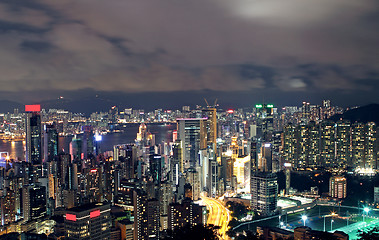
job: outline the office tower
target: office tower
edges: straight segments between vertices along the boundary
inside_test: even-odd
[[[184,168],[195,167],[199,166],[199,150],[206,148],[207,136],[206,128],[206,124],[207,118],[190,118],[186,119],[177,119],[178,140],[180,140],[183,142],[184,152],[184,158],[185,162],[184,164]]]
[[[257,113],[257,138],[261,139],[264,142],[271,142],[272,138],[272,134],[274,130],[273,125],[273,107],[275,107],[271,104],[258,104],[255,106]]]
[[[154,184],[158,185],[161,183],[162,177],[162,167],[161,163],[162,159],[162,156],[157,154],[154,154],[149,156],[149,166],[150,174],[149,176],[151,177]]]
[[[251,178],[251,209],[258,212],[259,215],[263,216],[267,216],[274,215],[277,209],[277,201],[278,187],[277,178],[275,174],[267,172],[253,172]]]
[[[246,156],[237,157],[234,163],[233,175],[236,176],[237,180],[237,183],[245,186],[246,185],[247,185],[250,179],[250,158],[248,155]]]
[[[329,181],[329,195],[333,198],[337,198],[342,199],[346,198],[347,192],[347,181],[345,177],[339,176],[332,176]]]
[[[84,155],[83,150],[83,143],[82,139],[79,138],[75,135],[72,139],[69,145],[69,152],[71,156],[71,159],[76,160],[78,160],[83,159]]]
[[[76,207],[66,210],[65,215],[64,221],[65,235],[65,239],[72,240],[91,239],[95,240],[110,239],[110,231],[112,223],[110,213],[111,209],[109,204],[99,203],[91,203]]]
[[[335,132],[334,123],[330,121],[323,121],[320,125],[320,155],[321,161],[323,166],[328,167],[332,167],[337,165],[337,164],[335,160]]]
[[[350,156],[351,132],[351,125],[349,121],[337,121],[335,125],[335,132],[336,136],[335,138],[336,144],[335,142],[336,148],[336,161],[339,167],[343,167],[346,168],[346,167],[351,165],[350,162]]]
[[[203,110],[202,109],[204,117],[206,117],[207,118],[206,123],[207,139],[207,143],[208,145],[212,145],[212,144],[216,145],[217,133],[217,112],[216,108],[208,108]]]
[[[220,181],[219,180],[219,165],[216,160],[210,160],[209,165],[209,175],[207,187],[209,196],[215,197],[217,194],[217,187]]]
[[[83,155],[84,159],[88,159],[90,156],[94,155],[94,135],[92,126],[83,126],[82,128],[83,132],[82,141],[82,146]]]
[[[250,165],[251,171],[257,171],[258,169],[258,158],[257,141],[254,139],[251,140],[250,153],[250,161],[251,161]]]
[[[272,166],[273,172],[279,172],[283,167],[283,160],[281,157],[280,152],[281,154],[282,138],[282,132],[278,132],[276,131],[271,135],[273,136],[271,144],[272,158]]]
[[[200,186],[200,173],[193,168],[189,168],[185,173],[186,179],[186,183],[188,183],[191,185],[192,189],[192,200],[196,201],[199,200],[200,196],[201,189]]]
[[[91,169],[88,168],[84,169],[84,174],[86,181],[86,185],[85,194],[89,201],[90,202],[101,202],[103,194],[103,190],[102,185],[103,181],[102,176],[102,169],[100,168],[93,168]]]
[[[78,165],[75,163],[70,163],[68,166],[68,189],[73,190],[78,190]]]
[[[289,191],[291,183],[291,165],[292,167],[291,163],[284,163],[285,171],[285,181],[286,183],[285,194],[289,195]]]
[[[26,221],[38,219],[43,217],[46,216],[46,187],[32,184],[33,185],[25,185],[23,189],[22,188],[23,212],[23,216]]]
[[[41,111],[40,105],[25,105],[26,119],[26,125],[25,123],[26,129],[26,161],[31,163],[34,165],[38,165],[42,164],[42,137],[41,120],[40,109]]]
[[[182,203],[172,203],[169,205],[168,228],[169,229],[174,230],[174,229],[183,227],[187,225],[193,226],[199,224],[207,224],[204,221],[205,217],[203,216],[206,215],[206,210],[202,208],[203,207],[196,204],[195,204],[190,200],[189,199],[185,199]]]
[[[136,177],[136,170],[138,161],[137,160],[137,152],[138,150],[136,145],[132,144],[125,144],[121,145],[118,145],[114,146],[114,159],[115,161],[119,161],[120,169],[120,178],[128,179],[132,179]]]
[[[172,150],[173,153],[172,158],[172,164],[170,165],[172,170],[171,169],[172,176],[172,180],[175,185],[178,185],[178,178],[180,174],[184,172],[184,155],[183,142],[180,140],[176,140],[173,145]]]
[[[45,124],[44,127],[44,161],[52,161],[58,154],[58,133],[55,124]]]
[[[259,160],[258,168],[260,171],[267,172],[272,172],[272,154],[271,143],[267,143],[262,144],[261,151],[261,156]]]
[[[147,199],[147,194],[139,190],[135,190],[134,193],[134,240],[159,240],[159,233],[160,215],[159,204],[158,200],[154,199]]]

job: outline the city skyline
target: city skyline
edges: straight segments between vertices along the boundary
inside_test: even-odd
[[[326,98],[341,106],[362,105],[379,101],[375,91],[378,87],[379,68],[377,43],[378,3],[374,1],[357,2],[350,0],[307,2],[292,0],[284,2],[275,0],[265,1],[218,1],[208,0],[184,2],[154,1],[58,1],[35,0],[31,1],[0,1],[0,21],[2,51],[1,58],[1,100],[22,101],[22,104],[34,103],[61,97],[72,98],[76,95],[123,95],[131,99],[137,97],[140,103],[147,105],[165,97],[167,102],[175,101],[185,105],[197,96],[200,100],[208,94],[226,104],[242,104],[245,100],[256,101],[266,99],[277,104],[284,102],[290,106],[293,98],[311,102]]]

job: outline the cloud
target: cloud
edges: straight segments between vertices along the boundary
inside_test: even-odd
[[[274,88],[280,91],[307,91],[360,90],[369,91],[378,79],[379,65],[377,43],[379,39],[377,11],[379,3],[373,0],[362,1],[344,0],[327,1],[277,0],[194,0],[190,1],[150,0],[129,1],[121,0],[62,0],[58,1],[42,0],[21,1],[17,6],[8,2],[0,5],[0,21],[7,25],[8,30],[0,33],[0,70],[2,74],[0,81],[3,89],[8,91],[52,89],[69,90],[92,88],[96,90],[133,92],[154,91],[177,91],[194,90],[237,91]],[[27,32],[21,25],[32,27]]]

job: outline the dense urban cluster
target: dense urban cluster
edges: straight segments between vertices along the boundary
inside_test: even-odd
[[[312,105],[304,101],[301,107],[289,106],[278,108],[271,104],[262,103],[246,109],[219,109],[215,106],[197,107],[191,110],[188,105],[179,110],[157,110],[149,112],[131,109],[119,110],[115,105],[108,112],[92,113],[88,118],[83,114],[54,109],[46,110],[37,105],[26,105],[24,113],[15,108],[13,113],[0,114],[0,133],[3,141],[24,141],[25,156],[10,157],[6,150],[1,152],[0,167],[1,218],[2,234],[18,233],[45,234],[51,239],[158,239],[167,237],[169,232],[182,227],[211,224],[219,227],[217,233],[222,240],[234,235],[244,223],[259,218],[274,216],[284,216],[313,208],[319,203],[338,205],[348,194],[346,190],[347,182],[342,173],[355,171],[359,174],[375,175],[378,154],[377,125],[373,122],[352,122],[342,119],[332,120],[334,115],[343,113],[346,109],[333,106],[327,99],[320,105]],[[315,185],[306,193],[297,193],[291,186],[291,172],[309,173],[315,171],[330,172],[329,192],[324,196]],[[129,124],[138,124],[139,128],[134,141],[117,143],[112,150],[101,151],[102,135],[122,133]],[[168,141],[157,142],[154,134],[149,131],[150,124],[176,124]],[[263,236],[269,231],[282,236],[292,237],[290,224],[279,222],[279,230],[258,228],[258,234]],[[64,152],[59,144],[59,137],[72,136],[68,151]],[[295,229],[295,235],[322,234],[304,227]],[[238,217],[227,208],[240,206],[248,210]],[[284,173],[283,191],[279,191],[278,175]],[[229,226],[233,218],[239,225]],[[343,239],[347,236],[342,232],[336,234]]]

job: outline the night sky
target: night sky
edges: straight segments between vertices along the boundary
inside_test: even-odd
[[[325,98],[331,99],[333,103],[345,106],[379,102],[379,0],[316,0],[312,1],[296,0],[56,0],[1,0],[0,8],[0,99],[22,102],[36,102],[60,97],[75,98],[99,94],[108,97],[117,95],[122,100],[122,96],[137,96],[139,104],[149,105],[153,101],[155,105],[164,96],[161,105],[174,101],[178,104],[203,104],[203,97],[219,98],[220,104],[252,105],[258,101],[271,101],[278,105],[300,104],[302,100],[317,102]]]

